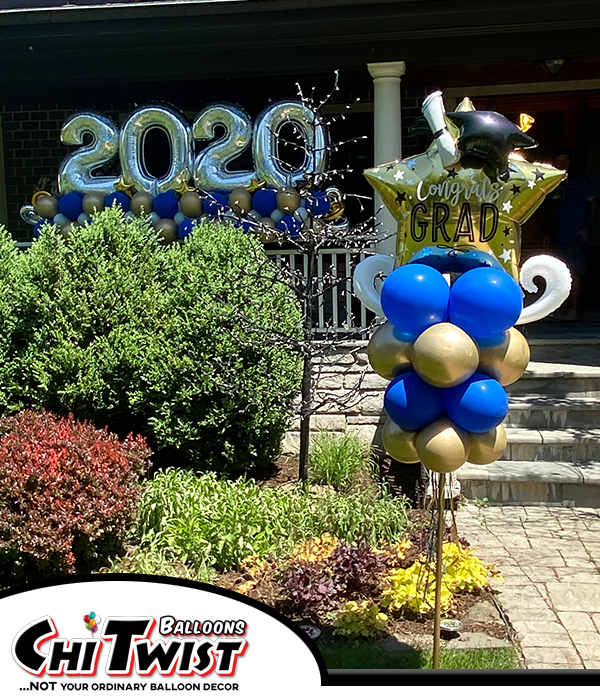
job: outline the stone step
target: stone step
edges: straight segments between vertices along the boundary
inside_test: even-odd
[[[507,428],[508,445],[501,459],[503,461],[513,460],[517,461],[580,462],[600,461],[600,429],[572,428],[567,428],[559,430],[542,430],[526,428]]]
[[[470,500],[487,500],[490,504],[519,505],[563,505],[571,507],[600,507],[600,462],[577,463],[554,461],[498,461],[489,465],[481,466],[467,463],[454,473],[461,485],[463,495]]]
[[[553,429],[576,428],[600,428],[600,396],[588,396],[567,398],[535,395],[531,396],[512,396],[509,402],[509,412],[504,424],[508,427],[521,428]]]
[[[562,329],[555,329],[556,337],[546,338],[528,338],[532,360],[538,362],[561,363],[588,365],[600,365],[600,336],[596,334],[580,337],[560,337]]]
[[[585,365],[557,364],[549,363],[531,362],[523,376],[515,383],[507,387],[507,392],[511,397],[532,395],[536,394],[551,397],[559,397],[566,398],[582,396],[600,396],[600,367]]]

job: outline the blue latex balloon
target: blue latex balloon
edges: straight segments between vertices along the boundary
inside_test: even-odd
[[[178,231],[178,238],[182,239],[186,238],[192,231],[196,222],[192,219],[186,218],[179,224]]]
[[[214,216],[225,213],[229,206],[227,196],[218,192],[212,192],[207,195],[203,203],[205,213]]]
[[[239,223],[242,229],[246,234],[250,233],[250,232],[255,224],[251,221],[243,220]]]
[[[397,268],[388,276],[383,285],[381,295],[381,305],[386,316],[392,324],[402,332],[417,336],[432,325],[446,320],[450,290],[449,286],[440,272],[426,265],[411,264]]]
[[[105,207],[109,208],[120,205],[124,212],[129,211],[131,206],[129,196],[124,192],[117,191],[119,192],[113,192],[109,194],[105,197]]]
[[[502,422],[508,413],[508,399],[505,389],[494,379],[482,373],[477,373],[464,383],[446,390],[445,397],[445,409],[450,419],[466,431],[477,433],[483,433],[491,430]]]
[[[277,229],[285,234],[290,236],[292,239],[296,239],[300,233],[301,225],[296,219],[289,215],[285,215],[277,224]]]
[[[424,427],[439,418],[444,409],[444,390],[433,386],[427,383],[414,372],[408,372],[400,375],[391,381],[386,390],[384,400],[384,407],[391,420],[405,430],[416,430]]]
[[[276,196],[276,192],[275,190],[263,188],[255,191],[252,197],[252,208],[258,212],[263,217],[269,216],[277,207]]]
[[[153,201],[153,209],[159,216],[161,218],[173,219],[178,210],[178,201],[176,195],[171,191],[163,193],[156,196]]]
[[[52,221],[47,219],[43,219],[35,224],[34,223],[33,232],[33,238],[36,239],[40,237],[42,227],[46,225],[47,224],[52,224]]]
[[[70,221],[76,221],[79,215],[83,212],[82,199],[76,193],[70,193],[63,195],[59,198],[58,203],[60,213],[67,217]]]
[[[482,267],[490,267],[502,270],[503,269],[499,261],[492,254],[477,250],[461,250],[454,248],[445,248],[441,246],[430,246],[422,249],[413,255],[408,264],[418,263],[427,265],[434,268],[443,273],[448,272],[456,272],[463,273],[471,269]]]
[[[306,210],[314,215],[323,216],[329,213],[331,207],[331,203],[325,192],[317,191],[307,199]]]
[[[515,324],[521,313],[523,305],[520,287],[510,275],[502,270],[487,268],[480,268],[468,271],[461,275],[451,287],[449,305],[449,320],[464,330],[474,338],[487,338],[498,335],[506,331]]]

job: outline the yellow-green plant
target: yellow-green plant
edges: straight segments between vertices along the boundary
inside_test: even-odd
[[[390,587],[384,591],[382,605],[392,611],[410,611],[422,615],[433,613],[435,602],[435,562],[428,562],[422,558],[406,569],[398,569],[386,577]],[[442,561],[443,569],[441,596],[441,613],[449,613],[455,606],[454,594],[460,592],[472,592],[480,590],[488,584],[490,571],[471,550],[453,542],[448,542],[443,545]]]
[[[376,637],[384,629],[389,616],[382,612],[377,604],[365,600],[359,603],[355,601],[348,601],[341,607],[333,624],[335,628],[332,635],[340,635],[355,639],[362,637],[369,638]]]

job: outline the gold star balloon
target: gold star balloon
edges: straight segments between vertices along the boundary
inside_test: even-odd
[[[566,177],[566,173],[546,164],[528,162],[512,148],[530,148],[537,144],[517,126],[495,112],[477,112],[466,97],[455,113],[445,113],[434,132],[435,140],[425,153],[367,169],[364,173],[398,223],[396,265],[408,263],[415,254],[425,248],[435,246],[463,251],[478,250],[493,255],[517,281],[521,247],[521,226],[540,205],[545,197]]]

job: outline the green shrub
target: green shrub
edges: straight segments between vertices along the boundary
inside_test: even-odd
[[[239,565],[244,558],[254,555],[263,557],[270,553],[281,554],[290,553],[294,544],[327,533],[350,542],[363,540],[375,546],[381,540],[400,541],[408,526],[405,501],[374,489],[358,491],[347,496],[337,493],[313,494],[299,487],[291,491],[269,488],[259,488],[253,480],[239,479],[235,481],[220,480],[211,472],[198,477],[189,472],[168,469],[146,484],[140,510],[137,533],[143,545],[158,548],[167,547],[182,561],[192,566],[207,564],[223,570]]]
[[[356,436],[350,433],[338,434],[328,431],[322,431],[312,442],[309,455],[309,475],[311,482],[318,484],[324,484],[343,489],[349,488],[360,474],[368,474],[372,469],[373,463],[369,448]]]
[[[300,310],[286,287],[272,281],[269,263],[258,241],[235,228],[217,223],[201,224],[183,245],[161,246],[152,228],[142,219],[126,222],[119,208],[98,213],[91,225],[76,231],[66,242],[55,229],[48,227],[27,254],[16,256],[5,239],[0,248],[0,347],[10,362],[0,369],[0,410],[5,411],[27,406],[42,407],[60,414],[71,413],[122,434],[133,432],[147,435],[160,464],[180,464],[239,474],[254,464],[270,460],[275,455],[289,418],[300,375],[300,361],[289,349],[274,341],[282,334],[294,336],[300,333]]]

